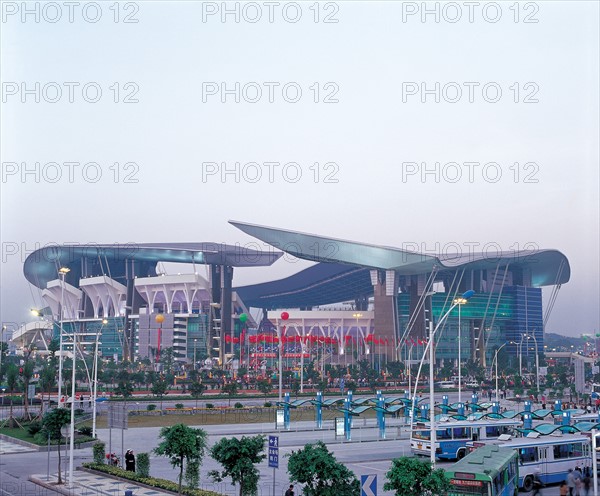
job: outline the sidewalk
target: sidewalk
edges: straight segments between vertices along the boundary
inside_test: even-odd
[[[50,474],[50,481],[45,475],[30,475],[29,480],[41,486],[61,494],[69,496],[108,496],[125,495],[125,491],[132,491],[133,496],[149,496],[172,495],[172,493],[164,492],[158,489],[154,489],[143,487],[131,482],[126,482],[103,476],[89,473],[85,471],[76,470],[74,474],[74,480],[72,484],[63,484],[57,487],[57,474]]]

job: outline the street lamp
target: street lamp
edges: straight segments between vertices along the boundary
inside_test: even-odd
[[[1,373],[2,361],[2,357],[4,353],[3,347],[2,342],[3,344],[3,337],[4,333],[7,328],[7,326],[5,325],[3,325],[0,331],[0,371]]]
[[[433,344],[435,334],[449,315],[453,309],[461,304],[455,300],[452,305],[444,315],[439,320],[435,328],[432,329],[433,325],[432,319],[429,322],[430,330],[429,339],[427,343],[422,357],[420,363],[415,383],[412,401],[414,405],[417,391],[419,376],[428,350],[429,352],[429,393],[430,397],[429,399],[430,405],[429,409],[430,413],[430,460],[433,469],[435,466],[435,451],[436,437],[435,422],[434,399],[434,375],[433,371],[435,360],[435,356]],[[468,300],[476,293],[472,290],[468,290],[462,295],[461,299]],[[411,416],[411,434],[413,429],[414,417],[414,413]]]
[[[536,335],[530,334],[532,335],[527,335],[527,339],[533,339],[536,347],[536,356],[535,354],[536,362],[536,383],[537,393],[539,394],[540,390],[539,377],[539,352],[537,340],[535,336]]]
[[[361,313],[353,313],[352,318],[353,316],[356,320],[357,338],[357,354],[359,354],[359,352],[360,342],[358,341],[359,337],[359,329],[358,320],[364,315]],[[365,355],[366,353],[367,347],[366,343],[364,343],[365,349]]]
[[[194,357],[193,370],[196,370],[196,360],[197,342],[197,338],[194,338]]]
[[[108,323],[108,319],[103,319],[102,324],[96,334],[94,361],[93,395],[92,412],[92,417],[93,421],[92,430],[93,428],[92,437],[95,438],[96,436],[96,427],[97,405],[97,385],[98,367],[99,341],[99,336],[101,335],[103,327]]]
[[[463,304],[467,303],[467,298],[461,297],[454,299],[453,303],[458,306],[458,401],[462,403],[462,385],[461,362],[461,350],[462,346],[461,335],[461,308]]]
[[[59,367],[58,390],[58,406],[59,408],[63,406],[61,403],[62,393],[62,378],[63,356],[63,335],[64,331],[63,327],[64,315],[64,296],[65,278],[67,273],[70,272],[70,269],[66,267],[61,267],[58,272],[59,276],[62,280],[61,289],[60,314],[60,324],[59,347],[60,352],[59,359]]]
[[[497,403],[498,401],[499,396],[498,375],[498,361],[497,359],[499,351],[505,346],[510,343],[515,344],[517,343],[510,342],[506,342],[500,346],[495,352],[493,362],[492,361],[493,364],[495,360],[495,398]]]

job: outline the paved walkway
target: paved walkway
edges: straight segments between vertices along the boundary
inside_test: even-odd
[[[21,446],[21,445],[6,441],[0,439],[0,455],[18,453],[37,452],[37,450],[31,448],[26,446]]]
[[[146,488],[129,482],[125,482],[99,475],[89,473],[84,471],[76,470],[74,474],[74,480],[72,484],[65,484],[61,486],[56,486],[57,477],[56,474],[51,475],[49,481],[45,475],[30,475],[31,481],[62,494],[70,496],[105,496],[125,495],[125,491],[131,490],[134,496],[157,496],[170,494],[157,489]]]

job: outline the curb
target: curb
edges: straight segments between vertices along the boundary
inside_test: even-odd
[[[29,476],[28,480],[40,486],[57,493],[62,494],[66,496],[76,496],[77,492],[75,491],[79,488],[73,488],[73,489],[65,487],[64,484],[60,486],[48,482],[33,476]]]
[[[33,451],[41,452],[54,451],[58,451],[58,445],[50,445],[50,448],[46,445],[43,446],[35,444],[16,438],[4,434],[0,434],[0,440],[6,441],[11,443],[30,448]],[[75,443],[75,449],[85,449],[91,447],[99,441],[97,440],[81,443]],[[60,447],[64,449],[66,443],[62,443]]]

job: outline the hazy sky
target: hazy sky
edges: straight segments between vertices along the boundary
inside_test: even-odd
[[[571,281],[562,288],[546,330],[571,335],[599,331],[599,195],[598,2],[449,3],[393,2],[227,2],[176,2],[82,3],[71,10],[63,2],[26,4],[31,12],[24,15],[22,2],[3,2],[1,63],[2,83],[2,322],[26,321],[30,307],[39,302],[39,291],[31,291],[22,273],[22,262],[31,250],[49,243],[208,241],[245,244],[253,240],[226,223],[230,219],[431,252],[457,246],[509,250],[535,247],[560,249],[571,262]],[[281,260],[270,268],[237,270],[235,285],[288,275],[308,265]]]

